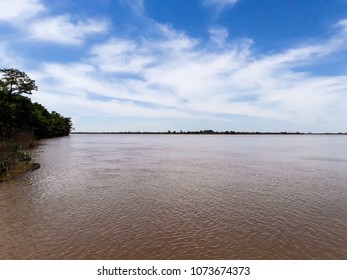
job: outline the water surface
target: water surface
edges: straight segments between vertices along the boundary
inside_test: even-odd
[[[41,141],[34,153],[35,161],[41,163],[41,169],[0,185],[0,259],[347,259],[347,136],[286,135],[123,135],[72,135],[68,137]]]

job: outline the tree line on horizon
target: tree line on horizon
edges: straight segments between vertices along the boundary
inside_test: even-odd
[[[37,102],[33,103],[30,98],[24,96],[24,94],[31,95],[33,91],[39,90],[35,83],[26,73],[13,68],[7,69],[0,69],[2,76],[0,80],[0,138],[9,138],[13,137],[17,134],[28,133],[32,133],[34,137],[38,139],[43,138],[66,136],[70,134],[72,127],[71,118],[65,117],[54,111],[50,112],[43,106]]]
[[[285,132],[287,131],[279,132],[263,132],[255,131],[257,132],[237,131],[217,131],[211,130],[189,131],[174,131],[168,130],[167,132],[153,131],[121,131],[115,132],[117,131],[111,132],[96,132],[88,131],[72,132],[72,134],[170,134],[174,135],[178,134],[187,135],[195,134],[210,135],[347,135],[347,133],[338,132],[334,133],[325,132],[327,133],[319,132],[314,133],[310,132]]]

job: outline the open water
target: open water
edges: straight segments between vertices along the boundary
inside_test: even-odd
[[[41,163],[41,169],[26,174],[14,180],[0,184],[0,259],[347,259],[347,136],[287,135],[73,135],[68,137],[41,141],[34,153],[35,162]]]

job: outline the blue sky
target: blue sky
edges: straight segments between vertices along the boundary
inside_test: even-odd
[[[151,131],[212,129],[217,130],[259,131],[347,132],[347,0],[295,0],[289,1],[267,0],[77,0],[0,0],[0,68],[14,67],[27,72],[37,83],[39,90],[31,96],[32,100],[72,118],[76,131]]]

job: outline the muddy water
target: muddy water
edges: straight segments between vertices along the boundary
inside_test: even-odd
[[[35,161],[41,162],[41,169],[0,185],[0,259],[347,259],[347,136],[230,136],[166,135],[73,135],[69,137],[42,141],[34,153]]]

